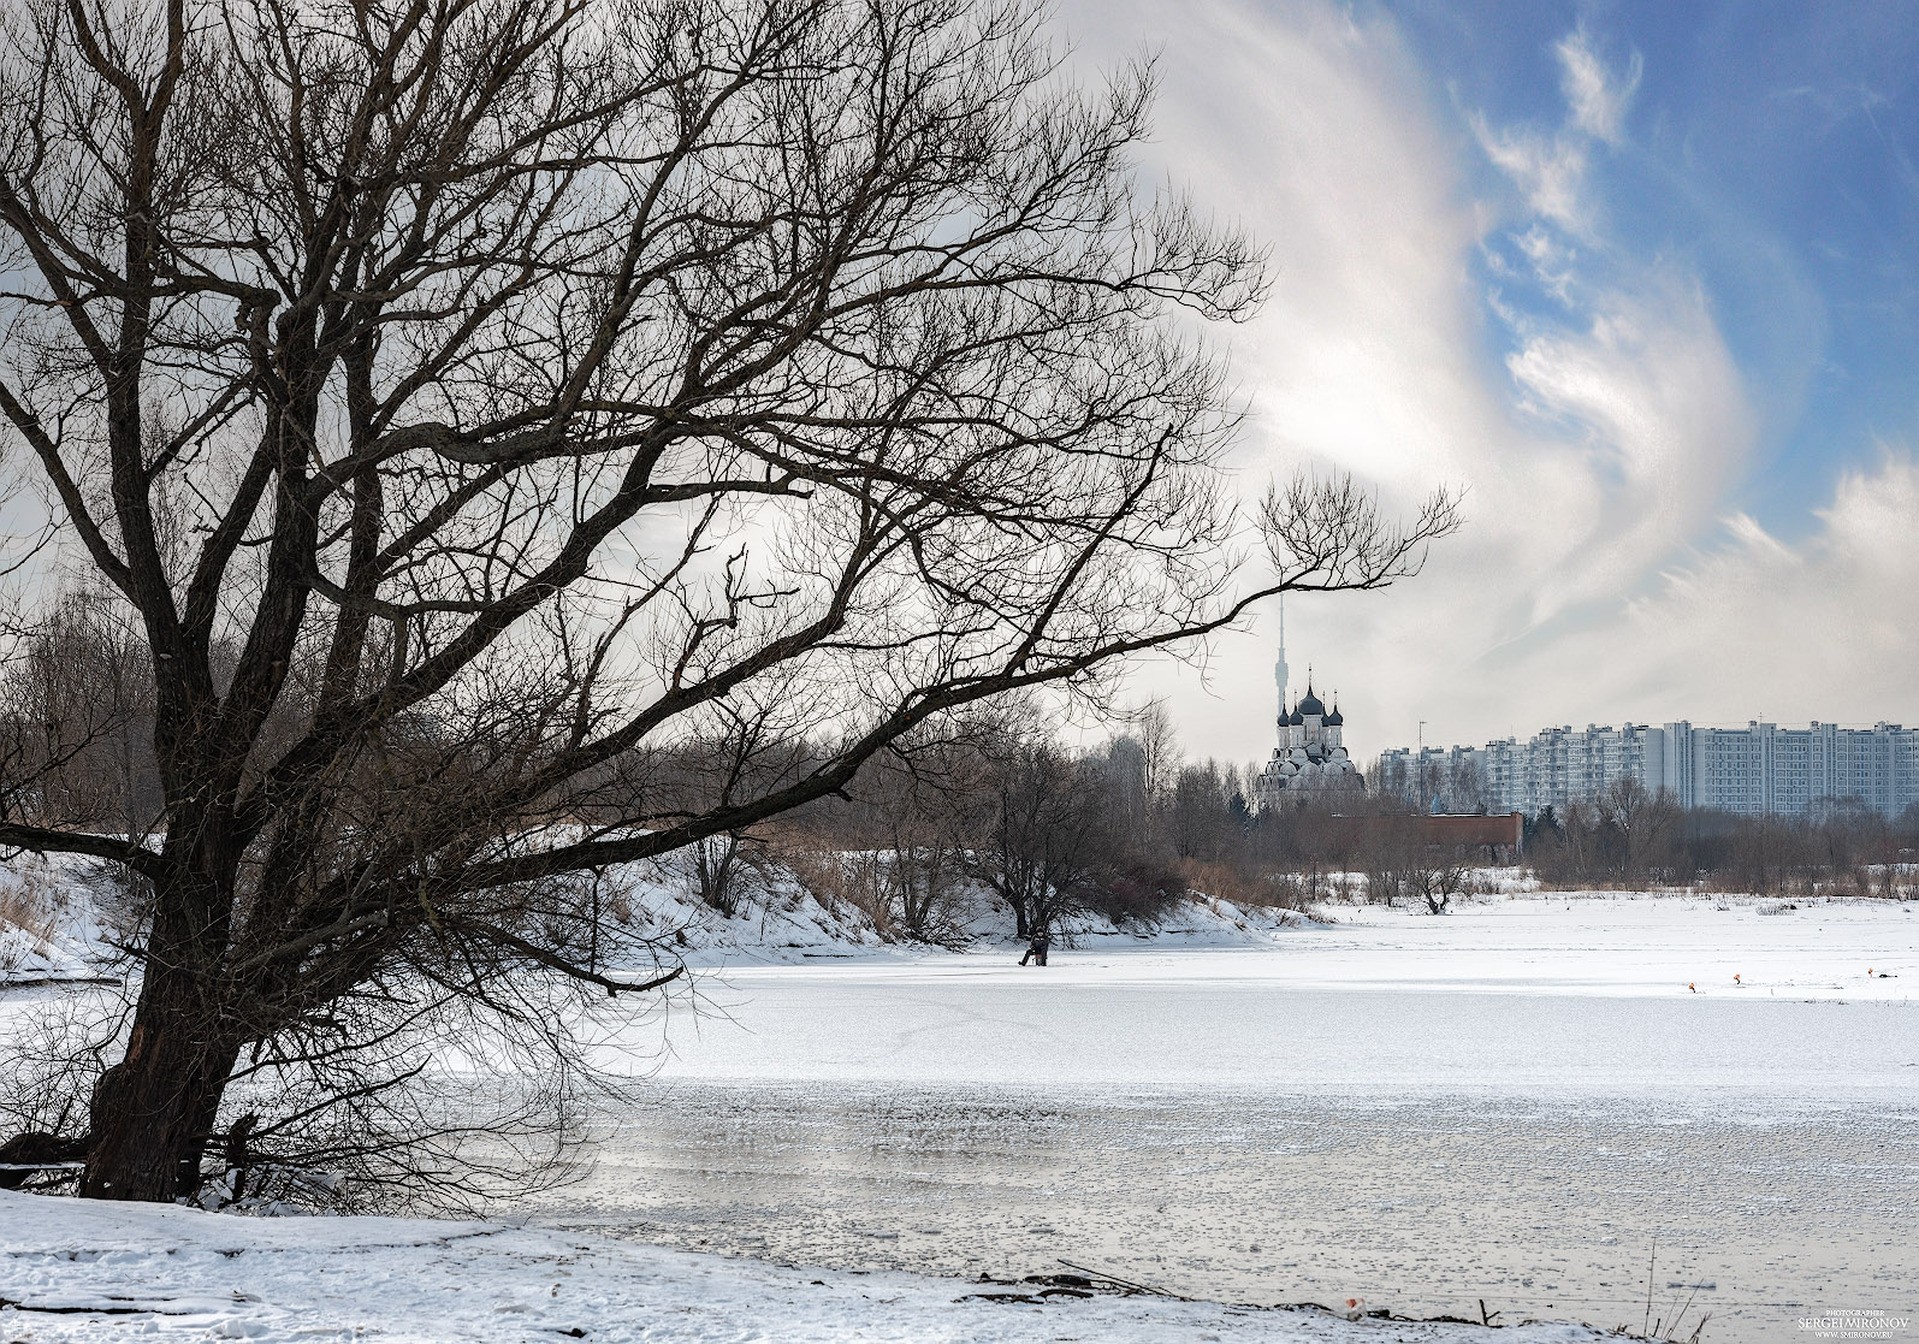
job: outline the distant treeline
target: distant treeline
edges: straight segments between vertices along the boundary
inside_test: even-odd
[[[728,913],[742,900],[754,867],[777,858],[826,898],[854,903],[897,937],[957,941],[986,890],[1008,905],[1022,934],[1050,927],[1074,911],[1149,922],[1194,891],[1247,904],[1301,905],[1330,897],[1409,902],[1438,910],[1473,883],[1473,867],[1514,857],[1482,848],[1441,849],[1401,822],[1412,810],[1400,796],[1342,793],[1257,812],[1252,800],[1255,766],[1184,758],[1167,710],[1156,703],[1122,719],[1106,739],[1078,749],[1060,743],[1055,717],[1033,703],[1006,700],[902,742],[871,760],[839,796],[814,800],[760,824],[700,841],[693,868],[705,900]],[[1552,886],[1699,887],[1767,894],[1827,892],[1892,895],[1919,885],[1919,809],[1892,822],[1865,806],[1832,806],[1804,818],[1747,818],[1682,807],[1625,777],[1598,798],[1527,818],[1522,861]],[[94,602],[66,601],[0,675],[0,795],[7,816],[37,824],[151,836],[166,827],[153,751],[154,701],[137,638]],[[558,823],[671,825],[735,795],[772,791],[835,750],[833,744],[721,733],[629,752],[564,797],[538,800],[516,824],[529,828]],[[446,727],[421,717],[388,753],[445,751]],[[293,695],[282,712],[296,719],[303,707]]]
[[[1526,859],[1544,883],[1560,886],[1694,886],[1760,894],[1836,894],[1904,896],[1919,888],[1919,808],[1909,809],[1895,821],[1860,803],[1830,804],[1804,816],[1745,817],[1714,810],[1681,808],[1669,794],[1651,792],[1630,778],[1621,778],[1598,799],[1546,809],[1526,822]]]

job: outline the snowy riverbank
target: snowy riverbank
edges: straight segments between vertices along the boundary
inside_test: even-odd
[[[847,961],[914,962],[945,949],[882,934],[869,914],[849,903],[813,892],[787,866],[767,864],[746,881],[730,914],[701,901],[684,855],[621,865],[607,875],[606,918],[631,935],[651,942],[661,962],[682,961],[693,969]],[[17,854],[0,863],[0,987],[82,980],[97,974],[114,959],[113,944],[130,940],[131,904],[111,865],[83,856]],[[1277,905],[1243,907],[1204,897],[1170,903],[1153,922],[1132,921],[1121,926],[1091,912],[1068,917],[1056,932],[1062,945],[1080,947],[1246,948],[1269,945],[1275,934],[1312,926],[1313,920]],[[1011,912],[981,887],[967,891],[970,915],[955,929],[961,940],[979,950],[1018,949]]]
[[[1496,1331],[1470,1326],[1343,1319],[1312,1310],[1267,1310],[1153,1297],[1055,1292],[1038,1301],[1036,1286],[981,1284],[912,1274],[838,1272],[670,1250],[595,1237],[489,1224],[379,1218],[243,1218],[169,1206],[126,1206],[0,1193],[0,1330],[19,1344],[74,1344],[125,1339],[381,1340],[393,1344],[554,1340],[727,1342],[960,1341],[1259,1341],[1263,1344],[1456,1344],[1573,1344],[1598,1338],[1586,1328],[1552,1324]]]

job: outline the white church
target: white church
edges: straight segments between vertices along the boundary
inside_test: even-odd
[[[1364,790],[1364,778],[1352,762],[1343,743],[1343,718],[1335,702],[1330,711],[1313,690],[1310,670],[1305,694],[1288,709],[1288,667],[1285,656],[1282,607],[1280,645],[1275,670],[1278,695],[1278,745],[1255,782],[1256,803],[1261,809],[1304,800],[1312,794],[1331,791],[1350,792]]]

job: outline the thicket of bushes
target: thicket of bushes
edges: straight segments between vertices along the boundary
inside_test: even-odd
[[[1253,771],[1227,762],[1182,760],[1163,711],[1152,707],[1117,734],[1085,750],[1068,750],[1030,710],[1005,713],[960,737],[908,745],[870,765],[841,799],[813,803],[745,842],[781,860],[824,900],[854,905],[890,936],[943,943],[960,941],[984,891],[1011,910],[1016,930],[1024,936],[1078,913],[1098,914],[1120,924],[1157,922],[1180,900],[1207,895],[1245,906],[1303,907],[1329,899],[1404,900],[1436,909],[1472,883],[1465,869],[1479,854],[1441,854],[1410,840],[1412,829],[1389,821],[1408,812],[1403,802],[1356,793],[1327,795],[1259,813],[1252,804]]]
[[[959,943],[987,898],[1010,910],[1017,933],[1027,937],[1074,915],[1097,914],[1118,923],[1154,923],[1194,890],[1245,903],[1289,901],[1292,893],[1251,862],[1252,838],[1258,830],[1241,773],[1230,765],[1179,763],[1164,741],[1150,746],[1124,733],[1085,750],[1071,751],[1020,719],[1003,719],[962,740],[914,745],[872,763],[841,798],[811,804],[742,843],[783,863],[823,901],[855,906],[888,936],[938,943]]]

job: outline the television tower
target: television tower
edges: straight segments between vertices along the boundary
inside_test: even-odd
[[[1278,698],[1278,706],[1277,715],[1282,718],[1288,714],[1287,703],[1288,667],[1285,654],[1284,637],[1284,601],[1282,593],[1279,600],[1279,643],[1278,654],[1275,666],[1275,676]]]

